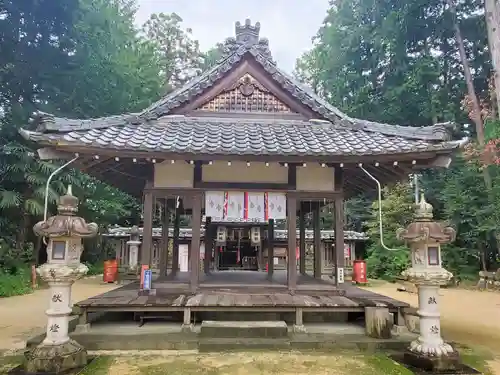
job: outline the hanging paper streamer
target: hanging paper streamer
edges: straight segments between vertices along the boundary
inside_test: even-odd
[[[223,218],[224,210],[224,201],[225,193],[217,191],[210,191],[205,193],[205,212],[207,217],[211,217],[213,221],[219,220]]]
[[[228,192],[227,205],[227,213],[225,218],[230,219],[242,219],[244,216],[244,192]]]
[[[247,208],[248,206],[247,214],[247,218],[256,220],[261,221],[265,221],[264,198],[264,194],[260,193],[248,192],[247,195]]]
[[[286,195],[283,193],[270,192],[266,193],[268,198],[268,215],[269,219],[273,219],[278,220],[286,219]]]

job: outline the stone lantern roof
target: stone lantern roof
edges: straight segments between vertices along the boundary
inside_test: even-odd
[[[62,236],[83,238],[92,237],[96,235],[98,231],[98,225],[95,223],[86,223],[85,219],[78,216],[75,216],[78,210],[78,205],[79,201],[77,197],[73,196],[71,186],[68,186],[67,193],[59,198],[57,209],[58,209],[58,214],[51,217],[45,221],[41,221],[34,225],[34,231],[38,236],[51,237],[64,237]]]
[[[423,193],[420,202],[417,206],[415,214],[415,220],[405,228],[402,228],[397,231],[397,238],[406,242],[411,242],[434,241],[440,243],[449,243],[454,241],[456,236],[456,232],[453,228],[444,226],[444,225],[433,220],[433,206],[425,200]]]

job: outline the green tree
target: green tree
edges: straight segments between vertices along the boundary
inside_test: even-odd
[[[169,92],[185,83],[201,71],[204,62],[202,54],[200,51],[198,41],[193,39],[192,34],[192,28],[182,29],[182,18],[175,13],[168,14],[162,13],[151,15],[148,21],[144,24],[143,29],[149,40],[154,43],[161,67],[161,75],[164,91]]]
[[[400,275],[402,271],[408,267],[409,261],[409,249],[396,238],[396,232],[399,228],[406,227],[413,220],[415,206],[413,200],[413,195],[409,184],[405,183],[399,183],[389,188],[385,188],[383,194],[382,207],[383,241],[385,248],[382,244],[379,226],[380,221],[379,214],[379,205],[378,201],[373,202],[370,219],[366,223],[368,230],[368,234],[372,242],[367,251],[367,269],[370,277],[382,278],[391,280]]]

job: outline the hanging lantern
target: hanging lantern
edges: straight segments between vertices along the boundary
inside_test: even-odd
[[[227,236],[227,231],[226,227],[222,226],[218,226],[217,229],[216,242],[218,246],[223,246],[226,244]]]
[[[261,243],[260,227],[252,227],[250,233],[250,237],[252,245],[260,245]]]

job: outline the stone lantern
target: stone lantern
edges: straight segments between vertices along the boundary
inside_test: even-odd
[[[401,274],[410,282],[414,283],[418,289],[419,311],[418,309],[420,336],[411,343],[404,356],[406,362],[416,367],[438,371],[456,369],[459,363],[458,352],[450,345],[444,342],[441,336],[439,304],[439,287],[447,284],[453,275],[442,267],[441,245],[455,241],[456,233],[454,229],[433,221],[433,208],[422,195],[420,202],[417,207],[414,221],[405,228],[397,230],[397,238],[404,241],[410,246],[412,263],[411,267]]]
[[[36,235],[48,238],[47,251],[48,255],[46,263],[37,268],[37,272],[43,280],[49,284],[49,307],[46,312],[48,319],[46,337],[42,343],[26,354],[26,361],[25,366],[27,372],[48,372],[57,373],[87,365],[87,353],[83,347],[68,336],[69,317],[72,311],[71,307],[71,288],[73,283],[88,272],[88,267],[79,262],[83,250],[82,239],[95,236],[99,230],[96,223],[86,223],[83,218],[76,216],[78,208],[78,199],[72,195],[71,186],[69,186],[66,195],[60,197],[58,205],[58,214],[38,223],[33,227]]]
[[[129,249],[129,272],[135,273],[138,267],[139,247],[141,244],[139,237],[139,228],[135,225],[131,228],[130,235],[130,240],[126,242]]]

